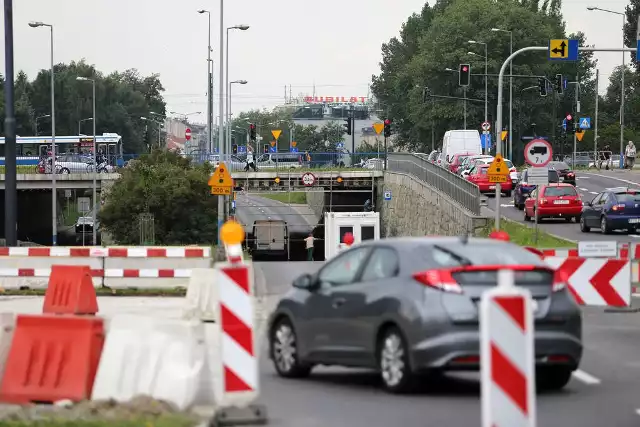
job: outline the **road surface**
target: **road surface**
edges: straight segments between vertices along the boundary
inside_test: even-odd
[[[615,170],[614,171],[588,172],[577,171],[576,176],[576,187],[584,201],[590,201],[599,193],[607,188],[624,186],[640,190],[640,172]],[[539,223],[540,229],[567,239],[577,241],[583,240],[618,241],[640,241],[640,235],[629,235],[618,231],[609,235],[602,235],[597,228],[588,233],[581,233],[579,223],[568,223],[563,219],[546,219]],[[530,222],[524,222],[524,215],[523,211],[516,209],[513,204],[513,198],[507,198],[503,196],[500,203],[502,215],[531,227],[535,226]],[[493,210],[496,208],[495,198],[491,196],[488,200],[488,207]]]
[[[255,220],[265,220],[270,219],[286,221],[289,225],[290,232],[303,233],[308,233],[317,223],[315,217],[311,215],[304,215],[296,208],[285,203],[262,197],[252,194],[246,194],[238,193],[236,201],[236,210],[237,216],[244,225],[247,231],[252,231],[252,226]]]

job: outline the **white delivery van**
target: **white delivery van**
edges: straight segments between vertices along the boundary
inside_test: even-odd
[[[479,132],[476,130],[449,130],[444,134],[442,153],[446,162],[449,163],[453,160],[453,155],[459,153],[482,154],[481,140]]]

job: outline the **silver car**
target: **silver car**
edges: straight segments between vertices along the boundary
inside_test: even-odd
[[[277,372],[284,377],[308,376],[315,365],[334,365],[378,369],[385,389],[395,393],[409,390],[422,374],[458,370],[478,370],[480,365],[478,305],[483,291],[496,285],[498,269],[514,269],[516,285],[529,289],[534,299],[536,372],[540,389],[561,389],[569,382],[572,372],[578,368],[582,355],[582,322],[581,311],[563,280],[536,255],[512,243],[487,239],[444,237],[403,237],[364,242],[345,251],[329,261],[314,275],[302,275],[294,281],[293,288],[279,303],[269,321],[269,353]]]

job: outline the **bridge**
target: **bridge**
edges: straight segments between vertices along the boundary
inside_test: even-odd
[[[95,174],[98,189],[102,188],[102,183],[110,183],[120,178],[120,174],[116,173],[72,173],[68,174],[56,174],[56,188],[61,190],[68,189],[88,189],[93,188],[93,179]],[[52,174],[21,173],[17,175],[17,186],[18,190],[41,190],[52,189]],[[5,190],[5,174],[0,174],[0,190]]]
[[[236,187],[242,187],[243,191],[262,192],[285,191],[304,191],[311,192],[316,191],[364,188],[374,188],[376,182],[383,179],[384,175],[383,171],[375,170],[360,170],[356,171],[347,169],[325,170],[304,169],[296,170],[284,169],[280,170],[253,172],[233,172],[232,174]],[[305,184],[302,177],[308,174],[312,174],[314,178],[313,184]]]

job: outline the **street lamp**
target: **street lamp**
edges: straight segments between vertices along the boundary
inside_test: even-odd
[[[92,143],[94,171],[93,172],[93,197],[92,218],[93,246],[97,246],[97,209],[98,205],[97,200],[97,181],[96,177],[98,170],[96,144],[96,83],[95,79],[78,76],[75,80],[79,81],[92,82],[92,115],[93,133]],[[79,131],[80,129],[80,123],[82,119],[79,123]],[[83,229],[83,236],[84,234],[84,227]]]
[[[208,44],[207,67],[207,92],[208,96],[207,109],[207,122],[209,133],[208,140],[208,148],[209,152],[213,152],[213,73],[211,55],[212,50],[211,45],[211,12],[207,10],[202,9],[197,11],[200,14],[208,14]]]
[[[233,84],[237,84],[246,85],[248,82],[245,80],[237,80],[229,83],[228,87],[229,93],[228,92],[227,109],[227,153],[231,155],[231,114],[232,116],[231,109],[231,93]]]
[[[160,137],[162,125],[162,122],[157,121],[146,117],[140,117],[140,119],[145,121],[149,121],[158,125],[158,145],[160,145]],[[150,114],[154,114],[156,113],[152,113]]]
[[[484,75],[485,83],[485,109],[484,122],[488,121],[488,75],[487,77],[488,71],[488,60],[487,45],[486,43],[473,40],[469,40],[468,43],[471,44],[476,44],[483,45],[485,50],[485,56],[484,54],[485,62],[485,77]],[[482,56],[474,52],[467,52],[471,55],[478,56]]]
[[[43,115],[36,117],[35,122],[35,136],[38,136],[38,120],[45,118],[49,118],[52,116],[49,114],[45,115]]]
[[[54,75],[54,48],[53,25],[40,22],[31,21],[28,25],[33,28],[46,27],[50,28],[50,69],[51,101],[51,139],[51,155],[52,161],[51,165],[52,183],[52,245],[57,247],[57,199],[56,176],[56,156],[55,133],[55,98]]]
[[[620,162],[621,166],[624,165],[623,161],[624,141],[624,129],[625,121],[624,123],[625,100],[625,73],[626,69],[625,62],[625,53],[623,49],[622,56],[621,90],[620,122]],[[626,21],[626,14],[624,13],[596,7],[587,7],[587,10],[592,11],[599,11],[618,15],[622,16],[622,30],[623,34],[622,39],[622,48],[625,49],[624,32],[624,25]]]
[[[229,113],[231,106],[230,93],[231,89],[229,81],[229,30],[238,30],[245,31],[249,29],[250,27],[246,25],[237,25],[226,28],[226,70],[225,74],[227,93],[226,105],[227,117],[226,116],[227,124],[228,129],[230,125],[230,113]],[[231,145],[230,138],[231,134],[227,128],[226,146],[226,151],[229,155],[231,151]]]
[[[510,61],[510,77],[509,100],[509,133],[508,131],[509,143],[508,158],[513,160],[513,151],[512,153],[513,145],[512,135],[513,123],[513,61]],[[510,37],[510,55],[514,54],[513,53],[513,31],[496,28],[492,28],[491,31],[496,32],[508,33]]]
[[[82,135],[81,130],[81,123],[85,122],[86,121],[90,121],[94,119],[91,117],[89,118],[80,119],[78,122],[78,135]]]

